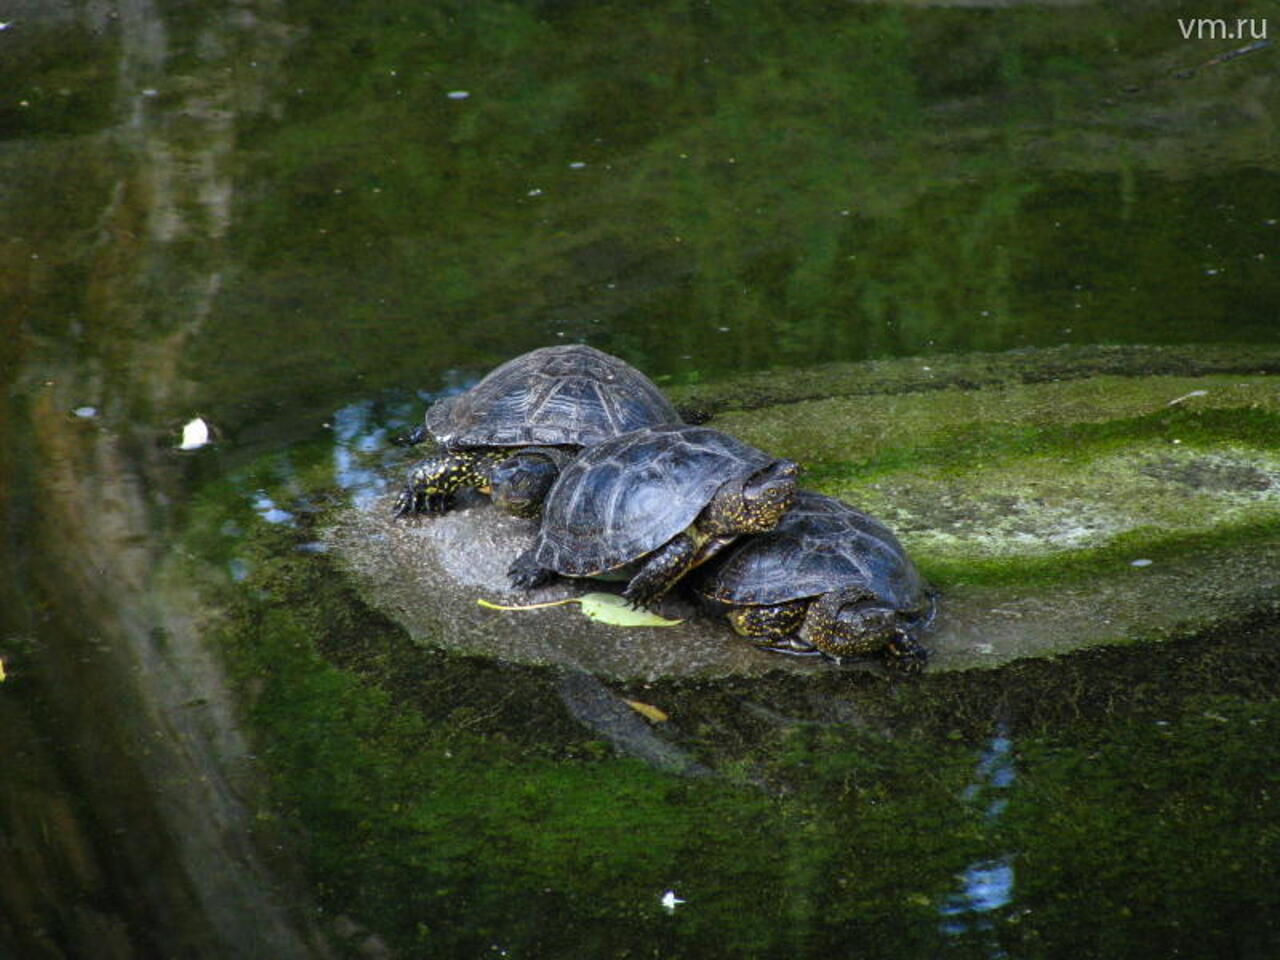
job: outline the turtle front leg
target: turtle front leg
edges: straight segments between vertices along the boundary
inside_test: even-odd
[[[525,589],[532,589],[549,583],[554,577],[554,571],[540,565],[534,555],[534,551],[530,549],[525,551],[516,558],[509,567],[508,576],[514,587]]]
[[[694,539],[686,533],[681,533],[664,546],[653,552],[631,579],[622,594],[634,607],[646,607],[653,603],[694,566],[698,553],[698,548]]]
[[[491,459],[469,451],[441,452],[420,462],[410,472],[408,482],[398,496],[395,505],[394,516],[399,517],[426,513],[441,514],[448,510],[454,494],[466,486],[485,488],[489,483],[487,471]]]

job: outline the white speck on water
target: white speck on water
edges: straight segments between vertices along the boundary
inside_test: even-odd
[[[660,899],[662,905],[665,910],[670,913],[674,913],[676,907],[686,902],[685,900],[678,897],[674,890],[667,890],[662,895]]]
[[[210,443],[210,431],[207,422],[202,418],[197,416],[183,426],[182,439],[179,445],[180,450],[196,450]]]
[[[96,417],[98,413],[97,409],[93,406],[85,405],[76,408],[73,412],[75,416],[84,419],[90,419]]]
[[[1130,565],[1134,567],[1146,567],[1152,565],[1153,563],[1152,559],[1142,558],[1131,561]]]
[[[527,193],[528,196],[533,197],[541,196],[543,192],[541,188],[532,188]]]
[[[576,170],[585,168],[587,164],[583,161],[573,161],[568,164],[570,169],[574,169]]]
[[[453,100],[464,100],[470,97],[470,92],[465,90],[453,90],[446,94],[447,98]]]

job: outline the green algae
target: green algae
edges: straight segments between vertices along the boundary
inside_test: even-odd
[[[1184,644],[1167,675],[1149,656],[1063,664],[1085,684],[1064,683],[1061,668],[952,675],[948,683],[891,687],[865,675],[827,674],[816,681],[781,677],[749,685],[648,684],[625,691],[661,704],[672,715],[672,735],[721,772],[714,780],[685,781],[610,754],[561,716],[547,670],[502,669],[409,646],[400,632],[361,607],[322,565],[296,556],[253,579],[257,600],[240,603],[224,634],[227,654],[247,695],[262,764],[274,775],[275,807],[260,816],[302,829],[314,882],[327,911],[351,916],[398,948],[429,957],[501,948],[545,956],[620,956],[645,944],[662,944],[663,955],[817,956],[857,943],[863,957],[984,955],[991,938],[976,929],[943,935],[937,919],[963,866],[1014,851],[1018,898],[986,915],[1006,949],[1103,943],[1119,956],[1154,933],[1161,944],[1185,943],[1178,931],[1152,931],[1165,914],[1140,906],[1150,901],[1200,920],[1207,951],[1240,934],[1271,943],[1274,887],[1258,882],[1230,903],[1212,895],[1218,877],[1258,880],[1280,857],[1261,792],[1275,778],[1274,701],[1222,701],[1231,684],[1274,696],[1275,651],[1261,640],[1223,649],[1225,671]],[[993,823],[970,795],[976,749],[1000,716],[1017,743],[1017,783],[1007,788],[1008,814]],[[1127,912],[1133,926],[1100,932],[1094,919]],[[1155,901],[1132,898],[1154,875],[1168,878]],[[274,556],[288,540],[274,529],[255,532]],[[686,902],[668,917],[657,900],[669,888]],[[1154,813],[1168,824],[1153,835],[1146,819]]]
[[[1057,734],[1020,747],[1021,790],[1013,796],[1000,830],[1001,842],[1016,850],[1022,910],[1036,922],[1011,926],[1002,939],[1013,955],[1067,955],[1047,931],[1075,929],[1074,955],[1130,956],[1144,943],[1150,955],[1266,957],[1280,944],[1280,928],[1269,914],[1274,908],[1271,877],[1280,854],[1280,832],[1270,811],[1280,757],[1273,734],[1280,715],[1276,702],[1248,702],[1206,696],[1182,715],[1117,720],[1102,729]]]
[[[873,470],[879,457],[902,456],[894,451],[911,450],[924,462],[950,462],[965,467],[981,467],[989,457],[1046,447],[1053,454],[1067,453],[1084,441],[1116,445],[1133,438],[1164,433],[1177,440],[1176,428],[1187,430],[1189,438],[1229,436],[1274,445],[1280,437],[1280,385],[1271,377],[1240,374],[1195,377],[1101,376],[1063,382],[917,390],[904,383],[897,393],[871,396],[841,396],[784,403],[718,414],[715,423],[783,455],[800,457],[820,469],[832,463],[847,463]],[[1216,411],[1233,411],[1226,419]]]
[[[834,397],[924,393],[949,389],[965,390],[1116,377],[1188,377],[1198,379],[1219,374],[1265,375],[1280,372],[1280,350],[1265,344],[1227,343],[1200,343],[1189,345],[1136,344],[1084,344],[990,352],[942,354],[810,365],[800,370],[779,367],[727,376],[706,384],[690,383],[672,385],[670,392],[679,402],[714,413],[729,410],[743,410]]]
[[[263,823],[302,826],[315,884],[327,909],[354,916],[398,947],[434,957],[485,951],[494,943],[543,956],[617,955],[623,944],[670,938],[675,956],[724,949],[768,957],[835,947],[842,924],[858,914],[897,924],[902,911],[927,916],[930,878],[946,873],[947,850],[939,863],[904,854],[910,839],[884,821],[899,814],[875,803],[921,775],[926,758],[895,760],[880,743],[873,755],[849,754],[850,767],[836,763],[848,797],[866,797],[866,808],[847,804],[835,819],[815,795],[796,800],[733,775],[709,780],[675,779],[631,758],[615,756],[565,715],[549,671],[490,667],[416,647],[383,618],[363,608],[322,560],[288,550],[297,533],[260,524],[250,532],[260,559],[232,602],[221,635],[226,657],[243,691],[263,766],[274,776],[276,806],[259,814]],[[968,763],[959,749],[948,773],[930,761],[927,779],[916,788],[922,818],[962,787]],[[809,780],[806,741],[786,736],[771,781]],[[672,887],[691,905],[687,919],[665,915],[659,897]]]

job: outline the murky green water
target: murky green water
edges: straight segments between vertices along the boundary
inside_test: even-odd
[[[1096,344],[1227,344],[1271,357],[1280,341],[1280,212],[1274,46],[1219,60],[1253,39],[1183,40],[1178,19],[1221,15],[1194,5],[655,4],[181,4],[131,0],[115,5],[18,3],[0,14],[0,400],[4,565],[0,585],[0,845],[0,945],[14,956],[1012,957],[1273,956],[1279,951],[1276,616],[1247,608],[1197,635],[893,684],[870,672],[777,673],[754,679],[601,682],[585,674],[424,649],[361,598],[319,540],[334,510],[381,494],[401,461],[386,438],[419,417],[426,398],[467,385],[497,362],[544,343],[588,341],[689,392],[753,370],[796,385],[816,363]],[[180,425],[200,413],[216,428],[216,445],[176,452]],[[1230,15],[1275,28],[1274,4],[1233,5]],[[1273,416],[1257,405],[1249,442],[1273,446]],[[617,697],[659,706],[670,719],[651,726]]]

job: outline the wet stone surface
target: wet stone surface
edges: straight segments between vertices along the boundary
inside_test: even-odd
[[[816,659],[786,657],[759,650],[736,638],[726,626],[701,616],[692,603],[674,595],[663,599],[661,615],[686,621],[671,627],[620,627],[589,620],[573,605],[523,611],[500,611],[479,606],[480,599],[503,605],[543,603],[601,590],[617,590],[617,584],[566,580],[529,592],[512,589],[505,573],[511,562],[531,541],[534,524],[505,514],[483,502],[440,516],[405,522],[389,518],[383,504],[350,515],[330,533],[332,547],[369,602],[401,624],[417,642],[519,663],[562,665],[605,676],[621,678],[653,678],[668,676],[760,675],[777,668],[807,670],[823,667]]]
[[[403,625],[417,642],[520,663],[565,665],[610,678],[760,676],[774,670],[807,673],[838,668],[816,658],[797,658],[757,650],[679,596],[665,599],[662,614],[687,620],[675,627],[627,628],[590,621],[574,605],[516,612],[485,609],[477,599],[512,605],[547,602],[613,586],[607,584],[563,582],[525,594],[509,588],[504,571],[532,535],[532,524],[479,505],[411,524],[386,519],[383,510],[354,514],[330,533],[332,547],[368,601]],[[1023,657],[1062,653],[1076,648],[1186,633],[1273,603],[1280,594],[1280,541],[1201,552],[1149,565],[1118,560],[1092,578],[1061,585],[952,586],[943,592],[935,628],[924,640],[931,651],[930,671],[996,666]]]
[[[1184,463],[1170,457],[1164,457],[1146,464],[1140,470],[1145,475],[1194,489],[1233,492],[1266,491],[1276,488],[1276,476],[1252,464],[1226,461],[1211,457],[1196,457]]]

